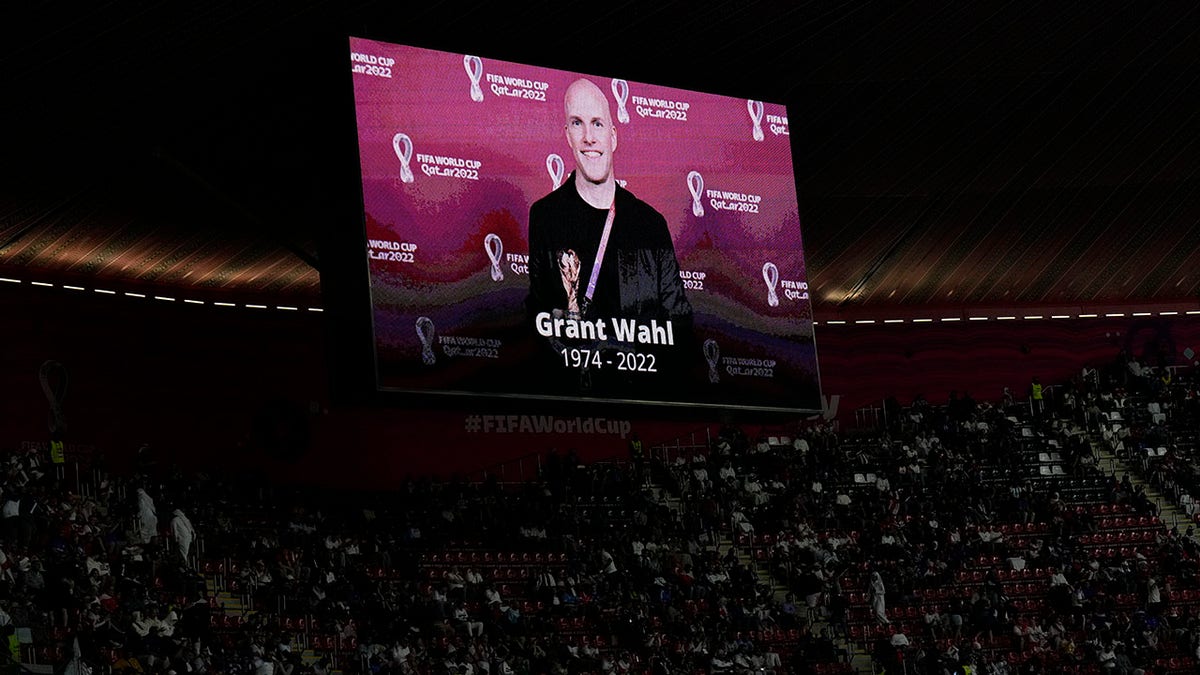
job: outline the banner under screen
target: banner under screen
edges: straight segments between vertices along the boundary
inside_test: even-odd
[[[819,381],[786,110],[780,105],[351,38],[378,386],[384,390],[640,402],[783,410],[820,410]]]

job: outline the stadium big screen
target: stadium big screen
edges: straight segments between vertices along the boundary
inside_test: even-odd
[[[353,38],[349,55],[353,74],[378,388],[395,391],[637,402],[775,410],[820,410],[819,381],[786,109],[781,105]]]

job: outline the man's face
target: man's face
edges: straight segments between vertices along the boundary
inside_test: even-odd
[[[598,184],[606,182],[612,178],[613,154],[617,146],[616,132],[610,117],[608,102],[601,91],[592,83],[582,80],[571,85],[568,89],[565,100],[566,120],[566,136],[580,174],[590,182]]]

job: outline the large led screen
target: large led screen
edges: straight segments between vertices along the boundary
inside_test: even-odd
[[[354,38],[350,39],[378,384],[384,390],[603,400],[785,410],[819,410],[819,382],[786,109],[781,105]]]

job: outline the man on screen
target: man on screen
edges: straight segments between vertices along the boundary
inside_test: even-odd
[[[573,81],[565,93],[565,135],[576,167],[561,187],[531,205],[529,223],[530,260],[528,308],[531,318],[541,313],[586,322],[605,321],[609,346],[642,352],[652,352],[668,362],[678,362],[691,332],[692,308],[685,295],[666,218],[614,181],[614,155],[619,143],[608,100],[601,88],[587,79]],[[671,324],[671,344],[656,343],[653,348],[615,338],[612,324],[613,319],[634,320],[638,326]],[[556,352],[561,342],[552,340]]]

